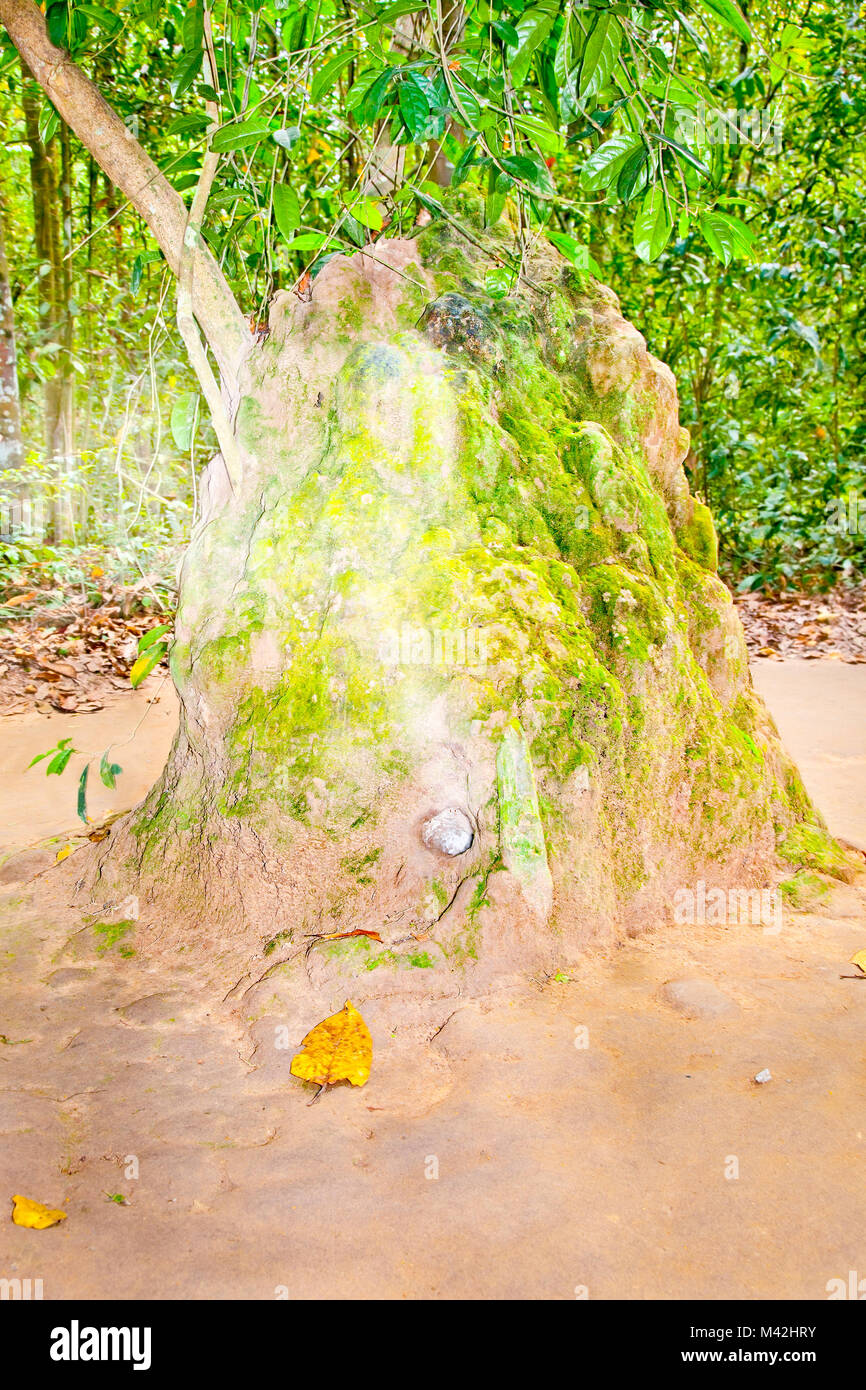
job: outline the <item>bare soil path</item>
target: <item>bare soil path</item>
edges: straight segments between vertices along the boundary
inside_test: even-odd
[[[363,1090],[336,1087],[310,1108],[309,1089],[288,1076],[291,1052],[317,1017],[280,1013],[261,987],[240,1019],[197,991],[193,972],[157,973],[123,952],[123,940],[83,931],[81,917],[49,893],[50,873],[28,884],[11,859],[0,894],[0,1202],[18,1192],[66,1209],[69,1219],[44,1233],[0,1223],[0,1277],[42,1278],[45,1297],[288,1298],[370,1297],[589,1298],[827,1298],[827,1281],[866,1271],[866,983],[841,977],[854,950],[866,947],[866,895],[862,882],[834,888],[819,913],[788,913],[778,935],[759,926],[652,926],[640,940],[595,948],[548,979],[516,981],[485,1001],[453,1000],[398,1016],[385,1000],[355,998],[374,1034],[374,1071]],[[786,662],[758,666],[757,679],[834,830],[864,844],[866,665]],[[22,773],[28,758],[70,732],[86,751],[132,731],[151,689],[89,716],[10,717],[3,721],[0,824],[7,849],[74,828],[73,781]],[[155,775],[174,723],[165,689],[127,752],[118,797],[138,795]],[[773,1076],[765,1085],[752,1080],[765,1067]]]

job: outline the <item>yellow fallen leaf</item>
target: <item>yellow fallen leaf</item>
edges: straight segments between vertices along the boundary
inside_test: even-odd
[[[60,849],[57,853],[55,862],[58,863],[62,862],[72,851],[72,846],[68,844]]]
[[[342,1010],[320,1023],[307,1034],[302,1043],[302,1049],[292,1060],[291,1073],[301,1079],[325,1086],[347,1079],[352,1085],[361,1086],[368,1080],[372,1059],[372,1039],[366,1024],[359,1012],[348,1000]]]
[[[104,576],[104,570],[99,566],[95,565],[91,568],[90,575],[91,573],[91,578],[96,579]]]
[[[862,971],[866,974],[866,949],[861,949],[854,954],[851,958],[851,963],[857,966]]]
[[[18,1194],[12,1197],[13,1205],[12,1220],[14,1224],[31,1229],[46,1229],[67,1218],[67,1213],[61,1210],[51,1209],[41,1203]]]

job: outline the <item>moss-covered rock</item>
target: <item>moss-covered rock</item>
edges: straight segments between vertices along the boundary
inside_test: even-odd
[[[548,250],[527,267],[534,288],[499,303],[484,294],[485,258],[449,224],[438,223],[413,242],[379,244],[376,259],[334,257],[317,278],[311,304],[279,294],[271,309],[271,336],[251,353],[236,424],[246,463],[242,489],[232,496],[215,460],[204,493],[208,503],[184,564],[172,671],[182,699],[182,725],[169,766],[133,822],[134,858],[158,882],[175,866],[192,908],[220,934],[270,942],[285,932],[373,929],[383,937],[375,974],[424,954],[424,968],[400,975],[429,978],[456,969],[511,968],[617,924],[628,930],[655,920],[676,888],[697,877],[756,881],[774,872],[778,838],[809,864],[806,824],[816,817],[749,678],[745,642],[728,591],[716,576],[716,541],[711,516],[689,492],[682,465],[688,446],[671,373],[651,356],[608,289],[585,283]],[[465,815],[474,831],[466,854],[445,855],[423,839],[422,826],[447,807]],[[366,947],[334,955],[342,972],[371,969]]]

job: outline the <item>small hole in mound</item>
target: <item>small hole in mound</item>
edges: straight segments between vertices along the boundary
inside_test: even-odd
[[[447,808],[426,819],[421,826],[421,838],[427,848],[452,856],[457,856],[466,852],[473,844],[474,834],[470,820],[464,812],[456,808]]]

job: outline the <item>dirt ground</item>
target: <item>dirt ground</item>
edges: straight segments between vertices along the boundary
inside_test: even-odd
[[[557,978],[517,981],[481,1002],[458,998],[420,1007],[414,1026],[397,1023],[386,999],[355,997],[374,1035],[374,1069],[365,1088],[336,1087],[310,1107],[310,1090],[289,1076],[289,1062],[303,1032],[319,1020],[274,1014],[262,989],[243,1018],[198,991],[192,970],[162,975],[124,954],[122,938],[80,947],[73,910],[50,899],[50,872],[30,883],[15,858],[0,873],[0,1201],[18,1192],[65,1209],[69,1218],[46,1232],[0,1226],[0,1277],[42,1278],[45,1298],[705,1298],[823,1299],[830,1279],[866,1276],[866,1042],[866,982],[847,961],[866,944],[866,885],[837,886],[819,912],[786,913],[782,927],[650,926],[644,937],[563,962]],[[22,771],[32,756],[67,735],[87,754],[126,738],[146,712],[135,740],[114,755],[126,771],[115,792],[93,796],[94,815],[131,804],[156,776],[174,730],[173,694],[153,680],[135,694],[92,714],[28,713],[2,721],[0,839],[5,852],[51,838],[51,854],[34,850],[29,872],[37,873],[75,829],[74,778]],[[755,676],[833,829],[866,849],[866,667],[830,662],[759,662]]]

